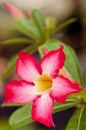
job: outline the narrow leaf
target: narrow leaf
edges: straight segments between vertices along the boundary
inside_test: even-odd
[[[26,105],[20,108],[14,112],[11,116],[9,120],[9,124],[14,127],[20,127],[32,122],[31,115],[31,104],[27,104],[29,105]]]
[[[28,104],[24,106],[15,111],[11,116],[9,120],[10,125],[13,127],[18,127],[26,125],[32,122],[33,122],[31,118],[31,104]],[[76,105],[74,104],[76,103],[68,103],[64,104],[56,104],[54,107],[53,111],[54,113],[57,112],[70,108]]]
[[[68,125],[67,126],[66,130],[86,130],[86,106],[81,106],[83,107],[78,108],[72,117],[69,121]]]
[[[0,78],[0,79],[2,82],[5,81],[12,72],[12,71],[15,67],[16,55],[12,57],[9,62],[6,70]]]
[[[76,55],[74,51],[71,47],[67,46],[65,47],[65,51],[68,61],[65,62],[65,66],[70,74],[72,75],[74,79],[79,80],[80,80],[81,84],[83,84],[81,73],[79,63]],[[73,64],[73,69],[72,67]],[[72,59],[72,63],[71,61]],[[73,70],[74,68],[74,72]],[[67,52],[67,50],[68,50],[68,51]],[[77,74],[77,75],[76,76],[76,74]]]
[[[32,12],[32,16],[34,20],[34,21],[38,27],[42,30],[44,27],[45,29],[45,22],[41,12],[37,9],[33,9]]]
[[[37,40],[43,40],[42,34],[40,32],[36,25],[28,19],[26,18],[23,18],[15,20],[14,24],[17,29],[21,32],[27,36],[28,36]]]
[[[44,40],[45,36],[44,30],[45,26],[45,22],[41,12],[37,9],[33,9],[32,11],[32,15],[34,22],[37,26]]]
[[[76,103],[74,102],[71,102],[63,104],[59,104],[55,103],[57,104],[54,106],[53,112],[56,113],[54,112],[59,112],[63,110],[65,110],[72,107],[76,106]]]
[[[77,21],[77,19],[76,18],[72,18],[68,20],[64,22],[63,22],[55,28],[55,31],[59,31],[60,30],[73,23]]]
[[[1,43],[1,44],[6,45],[14,45],[21,44],[19,45],[24,44],[29,44],[34,42],[35,41],[25,38],[14,38],[16,39],[12,39],[6,40],[2,42]]]

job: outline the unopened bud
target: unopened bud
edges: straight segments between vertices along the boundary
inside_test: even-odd
[[[7,2],[4,3],[5,6],[12,15],[13,17],[17,19],[20,18],[25,17],[23,12],[14,6]]]

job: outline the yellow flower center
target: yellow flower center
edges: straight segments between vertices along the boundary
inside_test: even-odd
[[[38,78],[37,79],[35,83],[36,91],[38,92],[42,92],[50,89],[51,87],[52,89],[52,84],[53,82],[50,76],[49,76],[45,74],[43,75]]]

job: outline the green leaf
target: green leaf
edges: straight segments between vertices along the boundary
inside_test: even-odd
[[[46,17],[45,20],[46,27],[47,29],[51,29],[56,27],[56,20],[54,18],[50,17]]]
[[[53,37],[51,36],[55,33],[56,25],[56,20],[54,18],[50,17],[45,17],[45,22],[46,26],[44,30],[46,38],[47,41],[50,37]]]
[[[84,90],[78,93],[71,95],[70,99],[71,98],[72,100],[73,98],[77,99],[82,103],[86,103],[86,90],[84,88]]]
[[[56,32],[60,30],[73,23],[77,21],[77,19],[76,18],[72,18],[68,20],[64,22],[63,22],[55,28],[55,30]]]
[[[14,38],[16,39],[12,39],[6,40],[2,42],[1,43],[1,44],[6,45],[14,45],[21,44],[19,45],[24,44],[29,44],[34,42],[35,41],[25,38]]]
[[[76,106],[76,103],[74,102],[67,102],[69,103],[60,104],[56,103],[53,110],[54,114],[56,112],[59,112],[67,109],[72,107]]]
[[[11,116],[9,120],[10,125],[13,127],[18,127],[26,125],[32,122],[33,122],[31,118],[31,104],[29,104],[27,105],[22,107],[15,111]],[[72,107],[76,105],[76,104],[72,102],[73,103],[59,104],[56,103],[55,107],[54,105],[53,113],[61,111]]]
[[[37,9],[33,9],[32,12],[32,16],[34,21],[38,27],[42,30],[45,28],[45,22],[41,12]]]
[[[27,104],[29,105],[26,105],[20,108],[13,113],[10,118],[9,121],[10,126],[15,127],[20,127],[32,122],[31,115],[31,104]]]
[[[26,18],[20,18],[22,19],[17,19],[14,23],[14,24],[19,31],[30,37],[35,39],[36,40],[43,40],[43,37],[36,25],[28,19]]]
[[[43,30],[44,30],[45,26],[45,22],[41,12],[37,9],[33,9],[32,11],[32,15],[34,22],[38,28],[43,38],[44,41],[45,38],[45,34]]]
[[[10,60],[8,64],[8,66],[6,70],[0,78],[0,79],[2,82],[5,81],[12,72],[12,71],[15,67],[16,57],[18,56],[14,55],[16,56],[13,56]]]
[[[69,58],[69,62],[66,61],[65,64],[66,69],[67,68],[69,73],[73,76],[73,78],[80,81],[81,83],[82,84],[83,84],[82,77],[79,64],[76,54],[72,48],[68,46],[65,48],[65,51],[66,55],[68,60]],[[73,64],[73,69],[72,67]],[[72,62],[70,61],[72,60]],[[67,50],[68,50],[68,51],[67,52]],[[71,62],[71,65],[70,63]]]
[[[81,106],[83,107],[78,108],[70,120],[69,120],[66,130],[86,130],[86,106]]]
[[[63,45],[64,47],[64,51],[66,56],[65,67],[68,71],[74,80],[75,78],[76,81],[80,81],[82,85],[82,79],[80,69],[79,67],[77,58],[74,51],[73,50],[73,49],[59,41],[55,40],[50,40],[38,48],[40,55],[43,56],[42,48],[44,48],[48,50],[49,51],[54,50],[60,47],[60,45]]]

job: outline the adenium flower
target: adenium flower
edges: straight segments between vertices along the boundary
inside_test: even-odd
[[[19,103],[23,104],[26,103],[33,102],[32,109],[32,119],[35,121],[37,121],[47,126],[47,127],[54,126],[54,123],[52,117],[52,113],[54,104],[54,100],[55,100],[60,103],[64,103],[68,95],[72,93],[76,93],[81,91],[83,89],[76,85],[75,83],[68,79],[63,76],[59,75],[59,70],[63,68],[61,67],[64,67],[64,63],[66,58],[64,53],[63,51],[64,47],[62,45],[59,49],[55,50],[49,52],[44,56],[39,64],[37,64],[36,59],[32,56],[25,52],[20,52],[19,55],[19,59],[18,57],[17,62],[16,71],[17,73],[21,79],[22,80],[17,81],[17,80],[12,81],[7,84],[6,83],[5,94],[5,99],[4,103],[6,104],[11,103]]]

